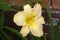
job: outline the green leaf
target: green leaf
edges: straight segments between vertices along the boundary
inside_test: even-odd
[[[25,37],[21,37],[23,36],[17,31],[19,30],[16,30],[10,27],[6,26],[4,28],[9,30],[14,33],[19,37],[22,39],[20,40],[29,40]]]
[[[54,26],[52,21],[52,17],[51,12],[48,5],[47,4],[45,0],[41,0],[44,1],[42,2],[46,4],[44,5],[47,11],[48,16],[49,18],[50,24],[50,28],[51,36],[51,40],[56,40],[55,31],[54,30]]]
[[[0,2],[5,2],[5,0],[0,0]]]
[[[34,2],[35,4],[39,2],[39,0],[34,0]]]
[[[51,40],[55,40],[55,35],[54,26],[52,20],[51,12],[48,6],[46,5],[45,7],[47,11],[50,23],[50,27],[51,35]]]
[[[60,25],[60,18],[58,22],[57,21],[56,32],[60,31],[58,29]]]
[[[56,31],[58,34],[58,40],[60,40],[60,33],[59,29],[60,25],[60,18],[58,22],[57,21]]]
[[[9,38],[9,37],[4,31],[0,30],[0,35],[6,40],[11,40],[11,38]]]
[[[57,24],[57,27],[59,27],[60,25],[60,18]]]
[[[47,40],[45,34],[43,36],[44,40]]]
[[[4,15],[2,14],[0,14],[0,30],[3,28],[4,24]]]
[[[41,40],[41,37],[35,37],[35,40]]]
[[[35,40],[47,40],[45,34],[43,36],[39,37],[35,37]]]
[[[60,30],[58,33],[58,40],[60,40]]]
[[[14,9],[13,9],[10,4],[9,4],[5,2],[0,2],[0,10],[9,11],[19,11]]]
[[[31,4],[30,0],[26,0],[26,3],[31,5]]]

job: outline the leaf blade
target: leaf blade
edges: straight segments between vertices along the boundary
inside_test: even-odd
[[[4,31],[0,30],[0,33],[2,37],[6,40],[11,40],[11,38],[9,38],[9,37]]]
[[[18,36],[23,40],[29,40],[27,38],[23,37],[22,36],[18,31],[10,27],[6,26],[3,28],[5,28],[16,34]]]

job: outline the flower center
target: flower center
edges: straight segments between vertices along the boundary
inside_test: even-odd
[[[33,24],[35,20],[35,15],[31,14],[32,15],[27,15],[26,20],[27,25],[33,25]]]

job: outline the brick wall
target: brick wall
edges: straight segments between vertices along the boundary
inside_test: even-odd
[[[6,0],[6,2],[13,4],[19,5],[20,4],[25,5],[26,4],[26,0]],[[39,1],[39,2],[44,8],[45,2],[44,4],[43,0]],[[45,1],[49,6],[49,0],[45,0]],[[33,5],[34,1],[35,0],[30,0]]]
[[[52,7],[55,8],[60,9],[60,0],[52,0]]]
[[[53,8],[60,9],[60,0],[46,0],[44,1],[50,6],[51,1],[52,1],[52,5],[51,3],[52,7]],[[22,5],[26,4],[26,0],[5,0],[8,2],[12,4],[18,4],[16,5],[20,4],[24,4]],[[40,2],[43,6],[44,8],[45,3],[44,4],[43,0],[40,1]],[[32,4],[34,2],[35,1],[31,0],[30,0]]]

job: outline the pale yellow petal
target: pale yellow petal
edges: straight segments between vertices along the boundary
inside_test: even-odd
[[[15,14],[13,20],[15,24],[16,22],[16,25],[20,26],[24,26],[25,24],[24,20],[24,16],[25,16],[23,11],[20,11]]]
[[[36,23],[45,24],[44,17],[40,16],[36,21],[38,22]]]
[[[29,26],[23,26],[20,32],[21,33],[23,37],[27,36],[27,35],[30,31],[28,27]]]
[[[41,23],[41,25],[37,24],[33,25],[35,26],[30,26],[30,30],[33,35],[37,37],[39,37],[43,36],[43,27]]]
[[[29,13],[31,13],[32,9],[30,5],[28,4],[27,3],[24,7],[24,12],[28,14]]]
[[[36,3],[33,9],[34,13],[38,16],[41,16],[42,14],[42,9],[41,5],[37,3],[37,5]]]

